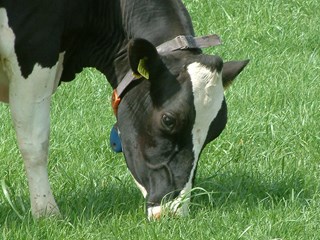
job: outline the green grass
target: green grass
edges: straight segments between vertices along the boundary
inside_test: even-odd
[[[112,153],[108,145],[108,136],[114,120],[109,102],[111,94],[111,89],[102,75],[89,69],[81,73],[74,82],[61,86],[53,98],[50,158],[50,176],[55,195],[63,215],[62,219],[46,219],[35,221],[31,216],[26,182],[21,158],[17,148],[7,105],[0,105],[0,180],[5,182],[8,195],[0,190],[0,236],[4,239],[293,239],[319,239],[320,209],[320,124],[320,53],[320,4],[314,0],[269,1],[197,0],[184,0],[192,16],[197,35],[216,33],[221,36],[224,45],[205,52],[218,54],[226,60],[251,58],[251,63],[226,93],[229,110],[229,122],[221,137],[206,148],[199,164],[195,186],[206,190],[195,190],[189,218],[165,219],[158,222],[147,222],[145,218],[144,200],[132,181],[122,156]],[[18,213],[10,205],[8,197]]]

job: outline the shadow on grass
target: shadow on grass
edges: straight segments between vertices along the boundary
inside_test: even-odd
[[[55,192],[55,196],[62,215],[62,220],[64,219],[73,223],[87,220],[109,218],[115,216],[120,218],[126,215],[141,215],[142,219],[144,216],[144,200],[141,194],[131,180],[125,183],[120,181],[115,181],[105,186],[103,186],[95,181],[99,181],[96,179],[84,185],[79,185],[75,187],[68,185],[64,188],[59,193]],[[11,206],[7,200],[2,203],[0,201],[0,227],[3,222],[14,224],[32,220],[33,222],[30,209],[29,195],[25,194],[21,195],[15,193],[13,188],[10,188],[11,192],[11,197],[10,201],[12,205]]]
[[[132,181],[124,183],[119,180],[119,182],[113,182],[105,186],[94,186],[92,183],[85,186],[79,186],[79,188],[76,192],[69,194],[62,193],[63,195],[58,198],[58,203],[63,216],[68,217],[71,221],[101,218],[109,217],[108,218],[115,216],[120,217],[125,215],[140,214],[144,217],[144,207],[145,205],[143,197]]]
[[[194,204],[193,208],[197,208],[197,206],[218,208],[228,208],[232,209],[232,206],[236,205],[238,206],[243,204],[248,208],[255,208],[262,203],[264,208],[273,208],[277,203],[292,202],[296,202],[300,204],[306,204],[308,200],[313,199],[318,188],[317,183],[306,183],[304,174],[291,176],[275,177],[268,179],[265,175],[261,176],[254,176],[247,173],[236,172],[236,173],[226,172],[211,178],[198,178],[195,182],[195,186],[203,189],[207,192],[199,191],[194,193],[192,200]]]
[[[262,204],[264,208],[269,209],[282,202],[295,202],[302,205],[306,204],[308,200],[313,199],[318,188],[317,183],[306,183],[303,174],[290,176],[267,178],[266,175],[256,176],[241,172],[225,172],[210,178],[196,177],[195,187],[204,189],[206,192],[199,190],[193,192],[191,212],[196,212],[199,208],[207,210],[214,209],[232,210],[235,205],[235,207],[243,205],[247,208],[256,208]],[[145,217],[145,203],[141,194],[132,181],[115,180],[106,185],[95,182],[99,179],[95,179],[84,185],[78,185],[72,190],[72,184],[63,189],[56,197],[62,214],[62,218],[72,223],[76,223],[80,221],[86,221],[116,217],[115,218],[119,219],[125,216],[135,216],[141,220]],[[21,222],[21,220],[13,210],[9,204],[0,204],[0,211],[1,213],[0,222]],[[12,199],[13,203],[22,202],[26,209],[30,209],[29,196],[18,196],[18,199]],[[32,215],[26,210],[21,214],[28,218]]]
[[[300,205],[306,205],[308,200],[313,199],[318,188],[317,183],[306,182],[305,177],[302,173],[289,176],[278,176],[258,175],[238,171],[236,172],[226,172],[211,178],[196,178],[195,187],[205,189],[208,193],[196,190],[193,194],[191,211],[196,212],[199,207],[206,210],[223,208],[232,210],[234,206],[242,206],[253,209],[263,206],[263,208],[270,209],[279,204],[283,204],[292,203]],[[134,215],[141,220],[145,217],[145,203],[141,194],[135,186],[132,181],[122,182],[120,180],[111,183],[104,187],[84,186],[78,194],[67,198],[67,202],[61,204],[63,212],[75,219],[79,219],[80,216],[85,219],[92,219],[96,217],[111,217],[120,218],[124,216]]]

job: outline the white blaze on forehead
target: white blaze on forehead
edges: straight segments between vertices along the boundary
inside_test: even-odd
[[[194,99],[194,104],[196,112],[195,122],[193,128],[192,132],[193,140],[193,148],[195,159],[198,159],[201,150],[206,139],[207,135],[210,125],[217,115],[221,108],[224,97],[224,90],[222,82],[222,75],[220,72],[214,71],[205,66],[201,64],[196,62],[189,65],[188,67],[188,71],[190,75],[192,84]]]
[[[192,185],[192,181],[195,171],[201,150],[202,149],[208,133],[210,125],[216,117],[221,108],[224,97],[224,90],[222,80],[222,73],[215,70],[213,71],[209,68],[199,63],[195,62],[188,66],[188,70],[191,79],[194,99],[195,115],[195,122],[192,131],[192,135],[194,158],[193,166],[189,178],[189,180],[184,190],[189,193],[191,190]]]

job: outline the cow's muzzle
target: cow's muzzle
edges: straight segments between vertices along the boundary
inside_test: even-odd
[[[189,210],[190,196],[189,194],[186,195],[182,193],[175,199],[171,201],[158,205],[147,204],[147,214],[148,220],[152,221],[153,220],[158,220],[164,217],[184,217],[188,215],[189,214]]]

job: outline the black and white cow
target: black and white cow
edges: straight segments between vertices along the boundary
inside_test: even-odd
[[[220,57],[202,54],[200,48],[190,48],[158,53],[156,47],[180,35],[187,36],[194,36],[194,30],[188,13],[180,0],[0,0],[0,101],[9,103],[19,147],[23,157],[29,185],[32,212],[35,217],[59,213],[48,179],[47,164],[50,120],[49,115],[51,96],[61,81],[71,81],[83,67],[94,67],[105,74],[114,90],[131,70],[139,79],[128,84],[123,91],[117,113],[118,125],[125,159],[135,181],[146,199],[149,218],[158,218],[166,205],[173,213],[183,215],[188,212],[188,201],[200,153],[207,143],[219,136],[227,121],[227,109],[223,90],[242,70],[249,61],[223,62]],[[165,195],[168,201],[165,205],[160,204]]]

